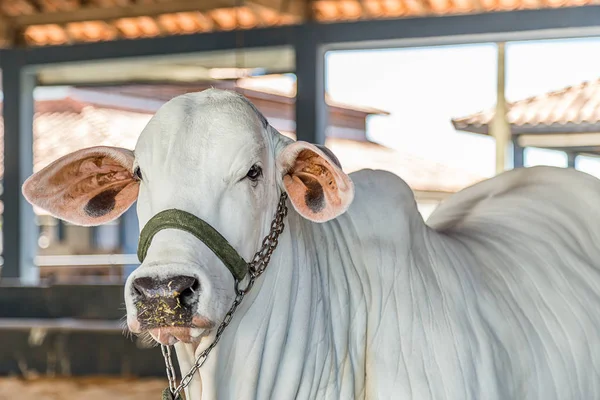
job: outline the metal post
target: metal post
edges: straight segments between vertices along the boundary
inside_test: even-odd
[[[19,278],[22,284],[37,284],[39,280],[39,271],[34,262],[34,257],[37,252],[37,230],[33,208],[22,196],[21,187],[23,183],[33,172],[33,145],[34,91],[36,80],[34,73],[25,69],[22,57],[23,53],[19,51],[5,51],[1,53],[2,71],[4,131],[4,187],[2,198],[4,203],[3,224],[3,264],[1,272],[2,278]]]
[[[567,156],[567,167],[570,168],[576,168],[576,161],[578,154],[579,153],[573,152],[566,152]]]
[[[524,167],[525,163],[525,158],[524,151],[525,149],[519,145],[518,140],[518,136],[514,136],[512,139],[513,149],[513,168],[520,168]]]
[[[304,38],[298,38],[295,44],[295,56],[297,84],[297,90],[295,106],[297,140],[323,145],[325,143],[328,114],[328,108],[325,99],[325,52],[314,36]]]
[[[137,250],[139,235],[139,224],[135,205],[133,205],[120,217],[120,230],[122,250],[125,254],[136,254]],[[123,279],[126,280],[129,275],[139,266],[137,265],[123,265]]]
[[[58,219],[57,222],[57,238],[59,242],[63,242],[66,238],[66,227],[64,221],[63,221],[60,219]]]
[[[496,173],[499,174],[505,170],[506,152],[511,136],[511,128],[506,116],[507,110],[505,96],[505,43],[498,43],[497,89],[497,99],[495,113],[490,125],[490,134],[496,139]]]

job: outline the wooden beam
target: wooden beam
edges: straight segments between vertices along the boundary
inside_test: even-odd
[[[518,141],[520,146],[525,147],[554,148],[560,149],[574,147],[600,147],[600,133],[586,133],[572,134],[566,133],[564,134],[542,134],[520,135]]]
[[[497,56],[497,99],[495,113],[489,127],[491,136],[495,137],[496,143],[496,173],[499,174],[505,170],[506,153],[508,145],[511,139],[511,128],[506,116],[507,110],[505,95],[505,43],[501,42],[497,44],[498,49]]]
[[[34,25],[57,24],[63,24],[96,20],[107,21],[124,18],[132,18],[146,16],[156,16],[164,14],[187,12],[202,12],[218,8],[230,8],[236,5],[235,0],[172,0],[174,1],[155,3],[132,3],[126,6],[105,8],[97,7],[83,7],[79,9],[71,11],[50,12],[16,16],[11,18],[12,25],[16,29],[22,29],[26,27]]]
[[[300,17],[304,19],[306,16],[306,3],[311,2],[308,0],[249,0],[245,3],[257,5],[263,7],[272,9],[280,13],[285,14],[290,14],[294,16]]]
[[[0,46],[9,46],[13,44],[17,35],[16,34],[17,30],[11,20],[10,20],[4,15],[0,15]]]

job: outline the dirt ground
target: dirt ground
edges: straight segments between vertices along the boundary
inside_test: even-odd
[[[0,377],[0,400],[105,400],[111,399],[128,400],[145,400],[160,399],[162,391],[167,386],[167,381],[160,379],[144,379],[103,377],[83,378],[78,377],[60,378],[48,378],[24,379],[8,377]]]

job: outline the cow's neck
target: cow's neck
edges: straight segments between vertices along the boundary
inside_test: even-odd
[[[359,272],[352,268],[351,248],[337,249],[350,243],[339,239],[340,227],[336,222],[325,224],[308,223],[290,209],[286,227],[266,273],[261,276],[250,293],[244,300],[223,336],[187,392],[189,400],[292,398],[352,398],[364,389],[364,336],[366,328],[366,305]],[[176,346],[178,359],[186,372],[192,364],[194,349],[189,344]]]
[[[388,352],[385,348],[397,347],[400,333],[382,337],[377,328],[368,330],[366,326],[377,327],[389,320],[393,325],[404,324],[403,316],[411,315],[415,304],[402,296],[411,294],[410,286],[416,286],[413,278],[436,264],[428,250],[431,238],[412,202],[409,209],[401,213],[397,224],[404,228],[392,230],[401,238],[389,235],[389,241],[378,244],[390,250],[382,252],[380,248],[361,241],[370,239],[362,224],[355,225],[359,216],[339,218],[326,224],[314,224],[306,221],[291,210],[277,250],[274,254],[267,271],[257,282],[238,310],[219,343],[191,385],[188,396],[189,400],[291,398],[332,399],[369,397],[370,385],[365,380],[366,375],[377,376],[388,372],[365,369],[391,364],[386,361],[372,359],[374,354],[385,357]],[[185,372],[192,365],[194,348],[181,344],[176,350]],[[390,293],[396,293],[394,305],[390,303]],[[408,380],[397,385],[409,385]]]

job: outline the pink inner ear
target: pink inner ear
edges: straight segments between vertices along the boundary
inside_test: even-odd
[[[139,187],[138,183],[133,179],[132,168],[134,157],[131,151],[119,148],[101,147],[79,150],[54,162],[28,179],[23,186],[23,194],[29,202],[66,221],[85,226],[102,224],[118,217],[131,206],[137,197]]]
[[[352,201],[354,192],[351,180],[340,168],[315,146],[297,142],[289,146],[289,155],[296,154],[292,160],[285,160],[290,167],[282,180],[289,196],[297,211],[306,218],[316,222],[324,222],[334,218],[344,212]],[[301,147],[299,151],[291,146]]]

